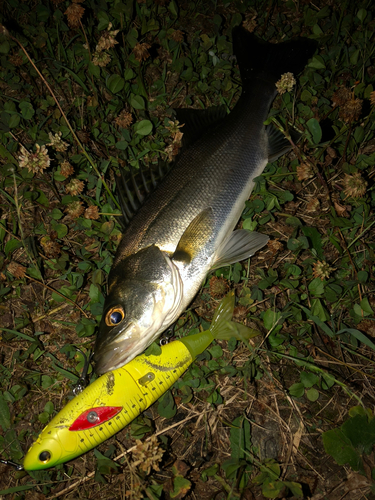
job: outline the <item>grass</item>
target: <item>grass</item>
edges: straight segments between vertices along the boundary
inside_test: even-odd
[[[172,107],[233,106],[240,93],[240,78],[231,54],[231,28],[242,22],[259,36],[275,42],[300,35],[317,39],[320,47],[292,91],[276,97],[269,120],[285,131],[291,124],[304,135],[292,152],[266,167],[245,207],[240,225],[271,235],[269,246],[248,261],[214,271],[177,325],[175,335],[206,326],[223,293],[229,288],[236,291],[235,319],[261,332],[250,345],[232,341],[213,344],[163,398],[128,427],[94,451],[49,471],[28,473],[0,464],[0,495],[11,499],[72,498],[282,498],[288,495],[303,498],[372,498],[374,471],[372,419],[375,335],[374,236],[375,177],[374,10],[370,1],[297,3],[292,1],[198,2],[95,2],[22,2],[11,0],[1,5],[0,66],[0,354],[0,458],[19,463],[37,434],[68,399],[85,363],[82,353],[90,351],[103,306],[107,278],[121,234],[119,207],[114,192],[118,170],[166,162],[176,145],[176,131],[169,123]],[[365,441],[358,429],[366,429]]]

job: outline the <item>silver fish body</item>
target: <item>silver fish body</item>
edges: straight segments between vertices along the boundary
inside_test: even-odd
[[[211,269],[247,258],[268,242],[267,236],[242,230],[233,231],[254,186],[254,179],[262,173],[269,160],[278,157],[289,149],[289,143],[281,136],[263,125],[276,92],[275,82],[287,71],[299,73],[316,49],[315,42],[306,39],[277,45],[266,44],[241,28],[235,28],[233,33],[234,51],[238,59],[243,85],[242,95],[229,115],[222,116],[189,147],[181,153],[175,165],[131,221],[123,234],[109,278],[109,290],[95,348],[95,369],[99,374],[120,367],[141,352],[177,319],[191,301]],[[192,110],[193,122],[199,122],[199,112]]]

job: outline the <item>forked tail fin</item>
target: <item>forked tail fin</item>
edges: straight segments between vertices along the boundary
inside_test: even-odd
[[[242,27],[235,27],[232,32],[233,44],[233,52],[237,58],[244,90],[251,82],[255,78],[274,84],[279,80],[282,74],[290,72],[296,75],[300,73],[314,53],[317,47],[317,42],[311,39],[305,38],[300,38],[276,44],[269,43],[262,40]]]
[[[209,330],[214,338],[219,340],[228,340],[232,337],[234,337],[238,340],[247,340],[261,333],[242,324],[234,322],[232,320],[235,302],[234,292],[230,291],[227,295],[220,303],[216,310]]]
[[[193,359],[194,359],[206,349],[214,339],[221,340],[228,340],[233,337],[239,340],[247,340],[261,333],[244,325],[231,321],[235,303],[234,292],[229,292],[225,298],[221,302],[217,308],[210,326],[209,330],[204,331],[197,334],[187,336],[179,339],[188,349]]]

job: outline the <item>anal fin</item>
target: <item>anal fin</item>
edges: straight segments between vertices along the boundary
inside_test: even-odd
[[[292,146],[290,142],[283,133],[278,130],[275,126],[269,125],[266,129],[268,137],[268,162],[272,163],[278,159],[281,156],[290,150],[291,150]],[[290,136],[294,143],[298,142],[301,136],[302,135],[294,130],[290,130]]]

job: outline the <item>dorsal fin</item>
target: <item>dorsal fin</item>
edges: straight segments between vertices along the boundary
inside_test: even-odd
[[[122,216],[119,221],[123,230],[129,222],[144,203],[150,193],[153,192],[160,182],[167,174],[172,167],[172,163],[163,163],[163,165],[159,164],[154,166],[150,166],[146,168],[142,167],[137,170],[133,169],[127,172],[122,169],[120,171],[120,176],[117,177],[116,188],[118,199],[122,212]]]
[[[176,117],[180,124],[184,124],[180,131],[183,132],[182,145],[184,149],[195,142],[210,129],[217,126],[227,115],[226,107],[224,105],[220,106],[216,106],[201,110],[189,108],[180,108],[174,110]]]

